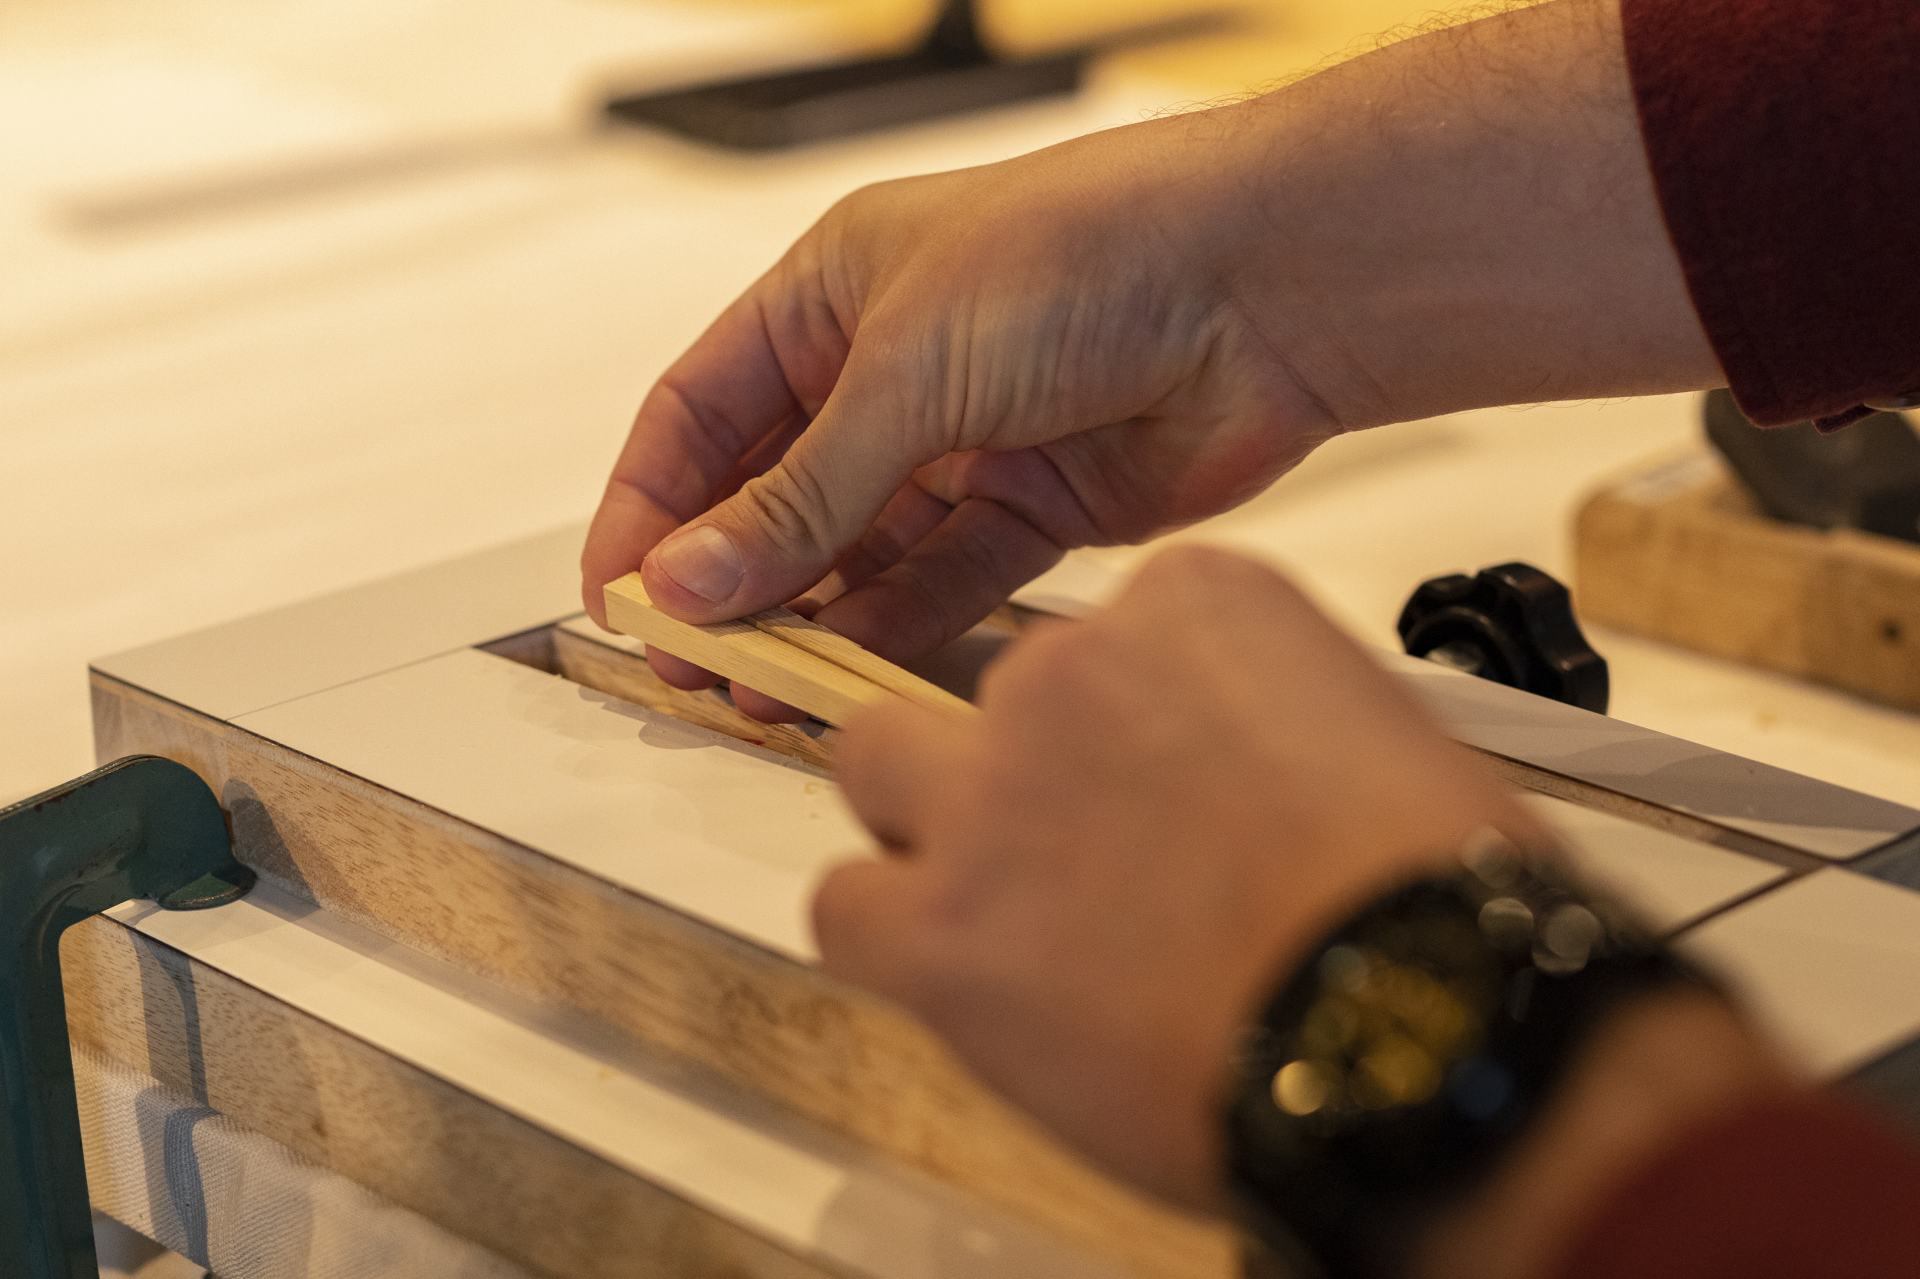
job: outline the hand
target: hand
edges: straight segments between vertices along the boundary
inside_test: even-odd
[[[826,970],[897,1000],[941,1034],[976,1073],[1092,1160],[1137,1185],[1188,1207],[1217,1208],[1224,1174],[1219,1111],[1235,1041],[1287,970],[1334,925],[1394,882],[1446,866],[1466,838],[1489,826],[1534,846],[1547,837],[1471,755],[1441,736],[1390,677],[1283,580],[1248,560],[1184,549],[1155,558],[1109,611],[1025,637],[987,674],[978,717],[958,718],[915,709],[872,710],[845,728],[835,767],[849,801],[891,856],[837,867],[820,886],[813,913]],[[1673,992],[1625,1005],[1594,1032],[1551,1102],[1485,1183],[1434,1219],[1418,1243],[1410,1273],[1422,1279],[1534,1279],[1618,1180],[1702,1120],[1792,1082],[1769,1046],[1717,996]]]
[[[1110,131],[1003,164],[882,184],[845,199],[715,323],[648,395],[611,479],[583,555],[586,608],[602,620],[601,584],[641,563],[652,599],[687,621],[719,620],[809,594],[818,620],[899,661],[933,650],[983,617],[1072,546],[1137,540],[1228,508],[1264,487],[1334,430],[1241,305],[1232,257],[1254,232],[1229,152],[1236,127],[1207,114]],[[696,667],[656,654],[655,669],[682,688],[714,682]],[[776,702],[741,691],[740,705],[769,718],[797,718]]]
[[[1465,838],[1489,825],[1524,840],[1538,837],[1533,823],[1490,774],[1431,725],[1400,686],[1283,580],[1250,560],[1186,549],[1156,557],[1110,610],[1025,637],[986,674],[977,718],[903,708],[872,711],[848,725],[836,750],[836,771],[851,805],[893,856],[839,867],[821,885],[813,913],[826,970],[899,1000],[943,1036],[978,1074],[1089,1157],[1138,1184],[1189,1206],[1210,1204],[1222,1179],[1217,1107],[1234,1038],[1289,963],[1354,908],[1399,879],[1442,864]]]
[[[1002,164],[876,186],[843,201],[714,324],[647,396],[615,468],[582,558],[586,607],[599,620],[603,583],[642,564],[652,598],[683,620],[711,622],[810,593],[819,620],[895,660],[909,660],[959,633],[1073,545],[1139,540],[1244,501],[1335,432],[1481,406],[1722,386],[1653,195],[1624,63],[1616,0],[1560,0],[1404,42],[1255,100],[1109,131]],[[655,669],[681,687],[706,687],[713,677],[663,656]],[[797,714],[740,689],[740,705],[767,718]]]

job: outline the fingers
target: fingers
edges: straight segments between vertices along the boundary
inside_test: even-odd
[[[885,536],[866,539],[875,546],[856,563],[845,562],[832,584],[847,584],[850,589],[821,606],[814,619],[893,661],[908,662],[934,652],[964,634],[1022,586],[1050,568],[1063,554],[1060,547],[1012,509],[988,498],[966,498],[902,555],[896,542]],[[801,718],[799,712],[751,690],[736,688],[735,703],[749,715],[777,722]],[[920,498],[944,511],[944,504],[922,493]],[[878,567],[888,555],[892,563]]]
[[[917,482],[909,482],[897,492],[856,545],[843,555],[831,573],[793,606],[817,620],[823,606],[893,565],[952,512],[946,503],[926,492]],[[736,686],[733,691],[736,706],[749,716],[769,722],[798,722],[806,718],[805,713],[755,690]],[[846,632],[860,642],[873,645],[874,634]]]
[[[868,711],[847,724],[834,750],[834,776],[855,815],[884,847],[909,853],[924,840],[929,822],[935,821],[946,795],[946,780],[951,778],[976,730],[973,724],[956,715],[903,704]]]
[[[885,848],[907,855],[884,860],[847,863],[831,871],[817,889],[811,914],[825,969],[834,976],[912,1004],[916,946],[929,893],[934,891],[933,871],[913,853],[943,819],[942,811],[962,755],[976,746],[977,727],[968,719],[908,705],[868,711],[849,725],[835,753],[834,773],[855,813]]]
[[[864,860],[844,863],[829,871],[817,887],[812,906],[812,921],[823,970],[833,977],[910,1004],[915,966],[913,951],[918,903],[925,890],[921,869],[906,862]]]
[[[1007,600],[1017,590],[1052,567],[1064,553],[1061,547],[1007,506],[986,498],[967,498],[895,564],[821,608],[815,620],[857,640],[893,661],[909,661],[933,652],[963,634]]]
[[[878,358],[853,354],[821,412],[777,465],[655,548],[642,566],[650,596],[665,610],[691,623],[721,620],[788,601],[820,581],[846,550],[853,546],[916,468],[947,451],[937,433],[915,428],[901,395],[919,381],[914,371],[882,366]]]
[[[644,400],[619,456],[590,529],[581,557],[583,604],[598,623],[605,626],[602,586],[638,566],[662,539],[737,486],[742,461],[798,431],[828,392],[848,347],[826,303],[804,287],[805,271],[791,264],[792,254],[730,306],[664,375]]]

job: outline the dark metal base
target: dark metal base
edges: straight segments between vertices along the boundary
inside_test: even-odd
[[[1770,517],[1818,528],[1852,528],[1920,544],[1920,436],[1911,422],[1896,413],[1877,413],[1829,436],[1809,424],[1760,431],[1749,423],[1730,394],[1720,390],[1709,395],[1704,413],[1708,438]]]
[[[1074,91],[1081,83],[1089,52],[1083,49],[1024,61],[964,56],[934,46],[908,54],[809,69],[663,93],[613,98],[604,109],[607,120],[618,124],[652,126],[725,147],[746,150],[765,150],[789,147]]]

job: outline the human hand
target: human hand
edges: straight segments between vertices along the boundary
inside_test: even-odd
[[[1235,1037],[1287,965],[1350,911],[1398,880],[1441,865],[1466,838],[1486,826],[1535,840],[1534,822],[1472,757],[1440,734],[1397,683],[1285,581],[1255,563],[1213,552],[1180,549],[1155,558],[1109,610],[1024,637],[985,676],[978,716],[961,717],[902,707],[872,711],[848,724],[836,749],[836,773],[853,808],[893,856],[837,867],[820,886],[813,914],[826,970],[898,1000],[941,1034],[980,1076],[1089,1157],[1134,1182],[1186,1205],[1207,1205],[1218,1191],[1223,1167],[1217,1107]]]
[[[1073,545],[1136,540],[1225,509],[1259,491],[1325,438],[1342,431],[1488,405],[1637,394],[1724,385],[1661,221],[1624,65],[1617,0],[1558,0],[1399,43],[1258,99],[1105,132],[1001,164],[879,185],[841,202],[706,332],[648,395],[617,463],[582,556],[586,608],[602,620],[601,585],[641,564],[651,597],[683,621],[718,621],[808,593],[820,621],[894,660],[909,660],[964,630]],[[705,687],[714,677],[659,656],[655,669],[681,687]],[[737,689],[742,708],[765,717],[798,718],[789,708]]]
[[[1136,541],[1228,508],[1262,488],[1334,431],[1279,355],[1242,308],[1233,256],[1254,232],[1231,152],[1240,126],[1199,114],[1110,131],[1006,163],[882,184],[841,201],[705,333],[648,395],[614,470],[582,558],[586,607],[604,622],[601,585],[642,563],[649,595],[666,610],[690,622],[724,619],[808,594],[816,619],[894,660],[908,660],[955,638],[1075,545]],[[654,668],[681,688],[710,685],[712,676],[659,653]],[[767,718],[798,718],[770,699],[736,689],[741,707]]]

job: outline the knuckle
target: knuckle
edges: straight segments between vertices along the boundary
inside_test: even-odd
[[[1019,638],[987,669],[980,683],[980,695],[983,705],[991,706],[1000,703],[1025,703],[1031,693],[1047,686],[1059,670],[1070,664],[1070,639],[1063,633],[1077,624],[1063,623],[1036,630]]]
[[[1154,556],[1135,578],[1130,595],[1150,600],[1192,600],[1195,596],[1248,602],[1264,598],[1300,598],[1299,588],[1285,575],[1256,559],[1216,547],[1195,545],[1170,548]]]
[[[889,703],[864,706],[848,717],[833,739],[832,770],[843,785],[861,785],[897,752],[912,730],[912,714],[906,708]]]
[[[827,494],[817,478],[799,459],[790,456],[780,465],[748,482],[740,491],[740,500],[755,522],[781,545],[802,547],[822,552],[832,550],[827,514]]]
[[[1045,765],[1031,758],[1034,740],[1058,740],[1063,731],[1072,735],[1084,729],[1087,716],[1127,696],[1126,690],[1138,681],[1138,665],[1130,638],[1120,629],[1094,620],[1054,626],[1023,640],[988,671],[981,687],[981,700],[1005,760],[1024,759],[1029,764]]]
[[[869,965],[864,956],[871,947],[867,939],[873,928],[861,895],[853,889],[854,876],[862,868],[854,863],[831,871],[820,883],[810,905],[810,921],[823,966],[833,976],[856,981],[862,980]],[[902,967],[897,957],[890,957],[890,967],[896,970]]]

